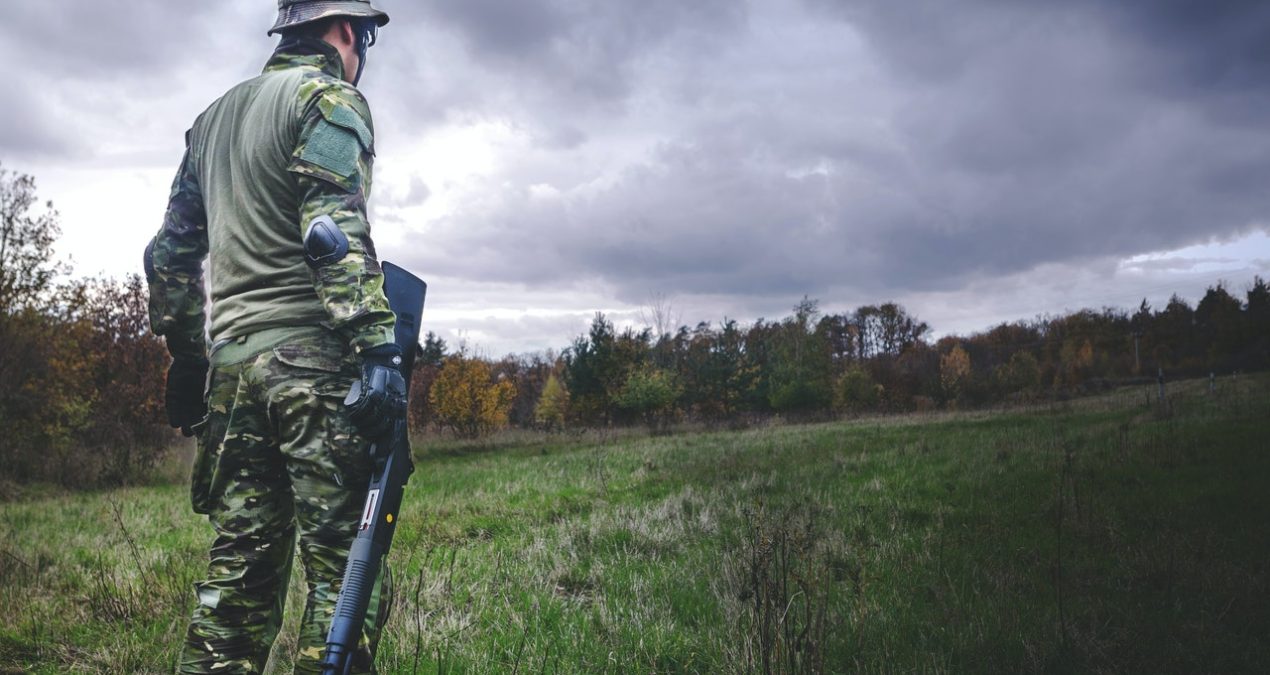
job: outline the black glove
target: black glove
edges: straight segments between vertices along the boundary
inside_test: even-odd
[[[166,383],[165,406],[170,426],[181,429],[186,437],[193,435],[191,427],[205,418],[207,414],[207,408],[204,398],[205,385],[209,363],[205,358],[182,356],[177,356],[173,361],[168,370]]]
[[[401,358],[400,348],[392,343],[362,351],[362,377],[353,386],[344,402],[349,411],[351,420],[361,432],[371,440],[383,440],[394,428],[397,422],[405,420],[407,393],[404,379],[400,372]]]

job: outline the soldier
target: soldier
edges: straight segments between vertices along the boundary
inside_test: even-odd
[[[394,317],[388,306],[366,216],[374,149],[372,117],[356,86],[365,64],[366,52],[389,17],[365,0],[279,0],[278,20],[268,33],[283,36],[261,75],[235,86],[200,115],[186,135],[186,152],[174,182],[163,226],[144,252],[152,329],[164,337],[174,359],[167,377],[166,406],[170,424],[198,438],[191,493],[195,512],[207,515],[215,531],[206,581],[196,583],[197,600],[178,667],[180,673],[260,673],[280,626],[293,554],[298,542],[307,585],[307,601],[300,630],[296,672],[320,672],[319,664],[371,470],[367,440],[405,414],[399,350],[393,343]],[[373,672],[373,656],[390,604],[390,577],[384,569],[355,662],[358,672]],[[210,348],[205,333],[204,258],[210,292]],[[346,408],[342,399],[360,377],[364,395]]]

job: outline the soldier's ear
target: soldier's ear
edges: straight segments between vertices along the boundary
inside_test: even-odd
[[[353,22],[346,18],[337,19],[337,30],[341,46],[353,47],[356,41],[356,37]]]

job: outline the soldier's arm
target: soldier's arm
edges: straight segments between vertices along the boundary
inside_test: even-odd
[[[357,353],[393,342],[394,318],[383,291],[383,274],[371,239],[367,213],[373,158],[373,129],[367,105],[353,87],[332,85],[312,96],[306,109],[296,149],[290,167],[300,188],[300,230],[315,289],[336,329],[343,333]]]
[[[204,287],[202,264],[208,253],[207,220],[202,193],[191,164],[190,153],[188,147],[173,183],[168,206],[162,227],[146,248],[143,261],[150,293],[149,316],[153,333],[165,337],[169,351],[174,357],[206,358],[205,315],[206,297]]]

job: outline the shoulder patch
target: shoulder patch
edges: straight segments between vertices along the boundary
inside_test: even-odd
[[[360,93],[352,86],[322,74],[303,81],[299,93],[305,106],[304,123],[308,128],[302,133],[290,170],[327,181],[348,192],[356,192],[361,185],[360,171],[368,167],[374,154],[373,129],[369,108]]]
[[[320,113],[327,121],[350,130],[357,135],[364,148],[373,154],[373,124],[369,108],[365,100],[357,90],[350,85],[341,82],[326,89],[319,94],[315,103]]]
[[[354,184],[351,179],[358,173],[358,160],[363,147],[358,136],[347,128],[331,123],[324,118],[318,121],[305,141],[298,159],[326,170],[340,179],[341,187],[350,191]]]
[[[328,99],[324,97],[319,103],[319,108],[325,120],[333,124],[353,132],[357,137],[363,148],[369,152],[373,152],[373,135],[369,128],[358,112],[346,105],[328,104]]]

